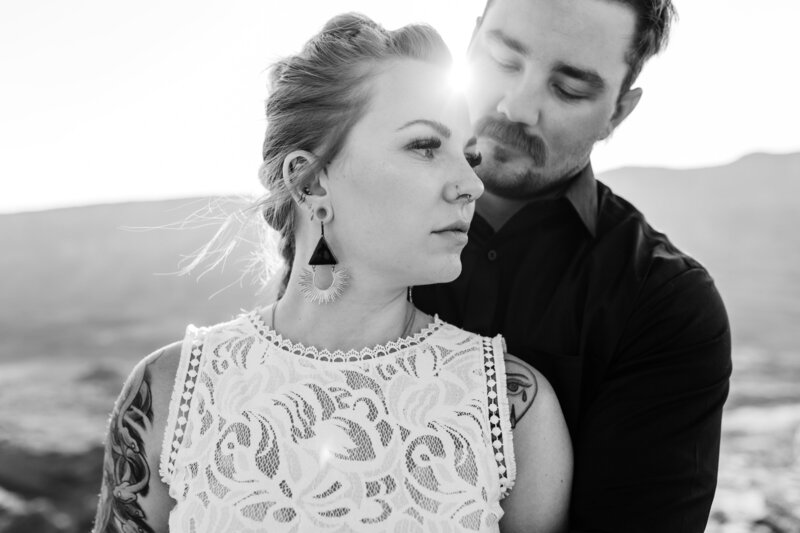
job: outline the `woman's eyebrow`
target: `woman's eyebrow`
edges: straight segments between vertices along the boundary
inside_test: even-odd
[[[446,138],[450,138],[452,132],[448,127],[441,123],[437,121],[425,119],[417,119],[410,121],[396,130],[399,131],[414,125],[419,124],[423,124],[428,126],[434,129],[441,135]]]

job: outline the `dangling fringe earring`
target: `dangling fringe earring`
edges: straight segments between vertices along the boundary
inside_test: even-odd
[[[338,262],[329,247],[324,235],[324,223],[321,222],[321,237],[308,263],[309,267],[305,267],[298,278],[301,292],[306,300],[311,303],[325,304],[333,301],[340,297],[347,285],[348,277],[346,271],[342,268],[336,268]]]

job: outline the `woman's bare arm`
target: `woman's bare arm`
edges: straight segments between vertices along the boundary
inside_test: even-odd
[[[530,532],[551,533],[566,531],[567,526],[573,462],[572,448],[567,427],[557,398],[550,384],[542,374],[513,355],[507,354],[505,360],[509,406],[513,433],[513,444],[517,471],[515,484],[511,492],[501,503],[505,513],[500,523],[502,533]]]
[[[180,343],[175,343],[153,353],[141,361],[130,374],[116,402],[110,418],[106,439],[101,490],[93,533],[112,533],[134,531],[159,533],[168,531],[168,514],[175,502],[168,496],[168,487],[161,481],[158,471],[159,461],[171,393],[180,356]]]

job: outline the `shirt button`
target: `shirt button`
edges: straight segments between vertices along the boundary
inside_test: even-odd
[[[489,261],[495,261],[497,258],[497,252],[494,250],[490,250],[487,255]]]

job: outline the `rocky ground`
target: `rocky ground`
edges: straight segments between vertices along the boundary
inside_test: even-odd
[[[101,473],[103,431],[109,408],[120,389],[123,377],[117,369],[105,367],[83,369],[77,362],[47,363],[35,362],[4,364],[0,368],[0,488],[0,533],[71,533],[86,532],[91,529]]]
[[[800,404],[765,407],[741,407],[727,412],[723,422],[724,432],[721,452],[718,488],[708,528],[706,533],[741,533],[748,532],[771,533],[800,533]]]

